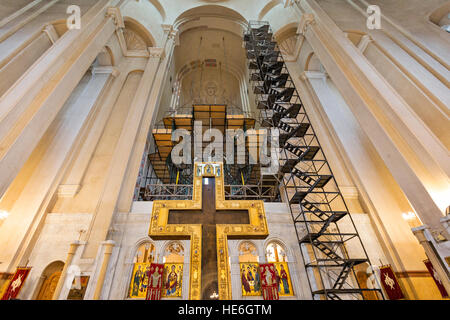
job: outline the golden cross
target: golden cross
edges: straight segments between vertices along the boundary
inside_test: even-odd
[[[202,229],[207,228],[201,224],[191,224],[169,223],[169,213],[173,212],[178,213],[183,210],[185,215],[191,214],[193,218],[198,213],[192,210],[202,210],[202,183],[203,177],[215,177],[215,211],[235,211],[237,224],[230,223],[216,224],[214,222],[224,220],[215,215],[213,221],[216,233],[217,271],[219,299],[231,299],[231,288],[227,239],[249,238],[262,239],[268,237],[268,230],[263,201],[259,200],[225,200],[223,170],[223,164],[218,162],[210,163],[195,163],[194,168],[193,189],[193,200],[162,200],[154,201],[150,225],[149,236],[156,240],[181,239],[190,239],[190,280],[189,299],[197,300],[201,299],[202,291]],[[243,211],[249,212],[245,218],[239,213]],[[233,212],[228,213],[232,216]],[[242,223],[245,219],[246,223]]]

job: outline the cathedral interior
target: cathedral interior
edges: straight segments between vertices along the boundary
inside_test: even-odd
[[[441,300],[449,298],[450,286],[450,1],[438,0],[232,0],[0,0],[0,300]]]

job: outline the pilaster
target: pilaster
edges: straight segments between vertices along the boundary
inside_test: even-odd
[[[105,1],[100,1],[83,17],[83,30],[69,30],[63,39],[54,45],[40,58],[39,63],[34,64],[20,80],[14,84],[2,98],[0,104],[0,196],[4,193],[25,162],[84,74],[115,30],[115,26],[112,18],[105,18]]]
[[[450,292],[450,286],[449,275],[450,269],[447,263],[440,254],[443,250],[448,255],[450,251],[449,241],[445,241],[448,243],[442,244],[446,246],[440,250],[439,245],[436,240],[434,235],[432,235],[432,231],[425,225],[420,227],[411,229],[420,243],[423,247],[431,263],[447,292]]]
[[[79,247],[80,243],[79,241],[74,241],[74,242],[70,244],[69,250],[67,256],[62,272],[53,295],[53,300],[61,300],[61,292],[63,288],[63,285],[67,282],[66,280],[68,268],[71,266],[73,259],[78,247]]]
[[[420,122],[410,111],[404,102],[397,94],[373,68],[362,55],[350,42],[317,4],[309,0],[305,0],[300,3],[309,14],[313,14],[315,23],[305,24],[304,32],[305,36],[351,109],[353,114],[380,156],[423,222],[433,228],[442,230],[438,220],[442,217],[440,193],[448,189],[448,178],[445,173],[448,168],[448,155]]]
[[[33,243],[37,237],[36,233],[41,229],[47,209],[51,202],[54,194],[57,190],[58,184],[74,155],[73,151],[77,149],[95,112],[96,102],[109,78],[109,74],[95,74],[91,76],[85,73],[84,77],[91,77],[86,82],[80,83],[79,91],[74,91],[72,98],[62,103],[61,110],[64,106],[65,116],[57,118],[57,122],[53,123],[49,132],[45,135],[46,139],[38,144],[39,151],[43,153],[34,170],[30,176],[24,188],[11,208],[9,216],[0,227],[0,240],[6,247],[0,251],[0,260],[5,262],[0,266],[6,270],[13,270],[29,254]],[[69,185],[58,189],[59,196],[69,196],[78,190],[76,185]],[[34,125],[39,125],[38,120]]]
[[[156,102],[152,98],[154,90],[155,84],[158,84],[165,72],[166,58],[162,64],[161,58],[165,50],[152,48],[153,53],[149,59],[140,83],[133,100],[130,105],[130,108],[117,144],[115,148],[113,159],[108,170],[106,182],[101,197],[98,202],[97,209],[94,213],[93,219],[86,235],[87,245],[83,254],[83,258],[93,257],[97,251],[98,245],[105,239],[114,214],[116,210],[118,201],[119,194],[121,190],[131,155],[139,129],[144,128],[148,129],[149,126],[142,126],[142,122],[146,120],[146,116],[153,116],[154,107],[147,105]]]

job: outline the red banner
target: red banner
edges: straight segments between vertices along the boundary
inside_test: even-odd
[[[429,272],[433,278],[440,292],[440,293],[443,298],[447,298],[448,296],[448,294],[445,288],[442,283],[442,282],[440,278],[430,261],[431,260],[425,260],[424,263],[426,266]]]
[[[9,300],[16,299],[31,269],[31,267],[27,268],[17,268],[16,272],[10,282],[7,289],[4,294],[1,300]]]
[[[162,280],[163,278],[164,264],[154,264],[152,263],[150,267],[149,271],[146,271],[146,275],[148,279],[148,284],[147,291],[146,300],[160,300],[161,298]]]
[[[261,289],[264,300],[279,300],[278,290],[278,286],[277,277],[274,264],[268,263],[270,264],[260,264],[261,285]]]
[[[381,282],[389,299],[392,300],[396,300],[404,298],[404,295],[395,275],[390,265],[388,265],[380,267],[380,274]]]

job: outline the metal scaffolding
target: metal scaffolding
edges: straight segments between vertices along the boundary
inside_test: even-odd
[[[256,106],[260,111],[259,121],[262,127],[280,128],[280,168],[278,173],[272,176],[273,181],[279,181],[285,200],[289,205],[308,278],[309,285],[314,299],[361,299],[374,298],[383,299],[383,295],[377,284],[373,286],[359,283],[355,268],[371,267],[368,256],[325,156],[307,115],[299,95],[291,78],[277,44],[273,39],[271,28],[267,22],[251,21],[244,35],[244,39],[247,56],[250,82],[256,97]]]
[[[194,123],[199,122],[203,132],[208,129],[213,128],[218,130],[224,134],[226,130],[243,130],[254,129],[256,121],[252,115],[232,106],[220,105],[203,105],[195,104],[189,108],[181,108],[174,111],[169,111],[163,118],[152,130],[148,144],[156,148],[146,151],[143,161],[143,168],[137,188],[135,200],[144,201],[178,199],[190,199],[192,195],[193,170],[194,154],[191,155],[191,164],[176,165],[172,163],[170,155],[173,148],[177,142],[172,141],[172,134],[174,130],[183,129],[191,134],[191,150],[195,150]],[[224,162],[225,195],[226,199],[233,199],[246,200],[259,199],[272,202],[280,200],[277,184],[261,175],[260,164],[250,164],[249,158],[250,154],[249,149],[259,147],[252,145],[260,139],[258,129],[248,134],[247,138],[253,134],[253,139],[244,140],[245,146],[245,163],[239,165],[237,160],[239,152],[234,144],[234,160]],[[211,142],[204,140],[201,144],[202,150]],[[224,138],[223,150],[226,149],[226,142]]]

